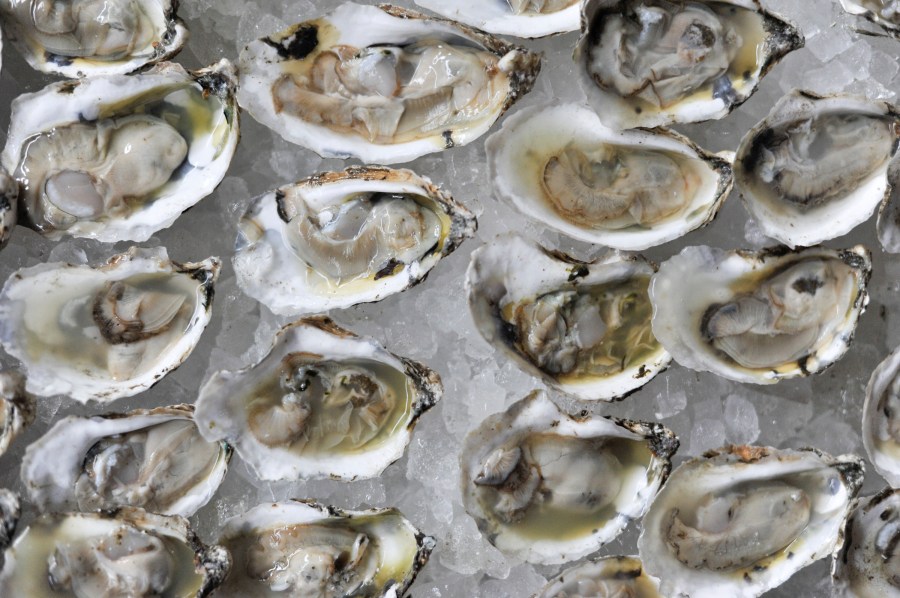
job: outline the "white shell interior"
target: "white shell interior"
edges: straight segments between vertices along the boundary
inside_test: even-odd
[[[506,0],[415,0],[418,5],[446,17],[494,34],[530,38],[537,38],[555,34],[578,30],[580,23],[580,1],[562,10],[541,14],[513,14]]]

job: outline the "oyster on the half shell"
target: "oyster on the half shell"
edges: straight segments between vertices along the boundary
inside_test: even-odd
[[[635,556],[611,556],[592,561],[567,569],[551,580],[534,598],[663,598],[658,589],[658,581],[646,574],[639,558]]]
[[[876,367],[870,378],[867,386],[862,419],[862,438],[865,449],[874,467],[888,482],[893,487],[900,487],[900,347]]]
[[[493,34],[514,36],[532,39],[578,30],[580,22],[580,0],[415,0],[418,5],[449,18]]]
[[[25,391],[25,378],[16,371],[1,371],[0,376],[0,457],[4,454],[12,442],[21,432],[27,426],[33,422],[35,415],[35,398]]]
[[[844,544],[834,552],[832,566],[834,589],[833,596],[841,598],[897,598],[900,594],[900,553],[897,549],[900,538],[900,490],[886,488],[877,494],[858,501],[846,524],[844,531]]]

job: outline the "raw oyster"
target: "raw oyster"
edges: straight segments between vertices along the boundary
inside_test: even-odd
[[[227,598],[294,596],[315,596],[325,598],[356,596],[395,598],[404,596],[420,570],[426,564],[436,540],[422,534],[396,509],[374,509],[366,511],[345,511],[315,503],[294,500],[280,503],[262,504],[226,522],[219,542],[232,552],[236,565],[216,596]]]
[[[5,489],[0,489],[0,550],[4,550],[12,541],[21,513],[20,501],[17,495],[12,491]]]
[[[847,522],[844,532],[845,543],[835,551],[833,563],[834,596],[844,598],[887,598],[900,596],[900,555],[897,551],[897,545],[900,540],[900,491],[887,488],[877,494],[859,501]]]
[[[441,15],[493,34],[514,36],[532,39],[577,30],[580,23],[580,0],[415,0],[418,5]]]
[[[6,552],[6,560],[0,578],[0,595],[38,597],[66,595],[76,598],[96,598],[100,596],[164,596],[174,598],[203,598],[224,580],[231,565],[230,555],[221,546],[204,546],[191,530],[186,519],[152,514],[139,509],[124,508],[112,513],[71,513],[42,515],[25,529]]]
[[[650,286],[650,297],[653,304],[652,333],[679,364],[700,371],[710,371],[731,380],[760,384],[775,383],[783,379],[817,373],[841,358],[849,347],[859,318],[868,303],[867,286],[872,267],[870,251],[861,246],[840,250],[814,248],[793,252],[781,248],[759,251],[730,251],[702,246],[688,248],[661,265]]]
[[[469,305],[477,328],[485,339],[512,359],[521,369],[544,380],[548,385],[584,400],[612,400],[622,398],[643,385],[668,366],[671,357],[653,336],[650,323],[651,309],[647,288],[656,268],[640,256],[612,252],[592,262],[582,262],[558,252],[552,252],[517,235],[504,235],[473,253],[466,280]]]
[[[128,252],[114,256],[104,265],[94,267],[57,263],[44,264],[18,270],[8,279],[0,292],[0,343],[8,353],[22,362],[27,370],[26,390],[40,396],[65,395],[80,402],[107,401],[137,394],[150,387],[185,360],[196,345],[210,318],[214,284],[221,266],[216,257],[201,262],[180,264],[170,261],[164,248],[148,249],[131,248]]]
[[[17,208],[18,200],[18,185],[0,166],[0,251],[6,246],[13,231],[17,223],[17,218],[18,212]]]
[[[183,23],[176,15],[179,0],[65,0],[0,0],[0,11],[6,34],[32,67],[43,72],[72,77],[106,74],[126,74],[173,56],[179,52],[187,40],[188,32]]]
[[[326,16],[294,25],[288,29],[249,44],[239,58],[240,81],[239,100],[242,107],[291,142],[307,147],[326,157],[355,158],[367,163],[393,164],[468,143],[482,135],[519,97],[531,90],[540,68],[540,55],[448,20],[430,18],[420,13],[385,4],[378,7],[344,3]]]
[[[756,0],[587,0],[582,6],[582,34],[575,51],[577,68],[589,100],[607,124],[618,128],[651,127],[676,123],[688,123],[723,118],[753,94],[762,78],[784,55],[805,45],[801,31],[781,17],[763,9]]]
[[[407,170],[396,170],[380,167],[352,167],[343,171],[319,174],[260,196],[251,205],[241,220],[233,263],[241,289],[277,314],[290,315],[319,313],[360,303],[377,301],[421,282],[437,262],[474,234],[476,223],[474,215],[427,179]]]
[[[871,376],[867,387],[862,420],[862,438],[865,449],[876,470],[894,487],[900,486],[900,347],[881,362]]]
[[[576,560],[596,550],[619,535],[628,523],[643,514],[670,471],[670,460],[680,444],[673,433],[661,425],[606,418],[584,414],[574,417],[565,414],[541,391],[535,391],[503,412],[489,417],[466,437],[461,458],[462,482],[464,506],[487,539],[502,551],[533,563],[556,564]]]
[[[879,25],[892,36],[900,39],[900,2],[897,0],[840,0],[841,5],[848,13],[861,16]]]
[[[224,478],[231,452],[226,443],[207,443],[201,436],[193,419],[194,406],[190,405],[175,406],[90,417],[70,416],[58,422],[40,439],[28,447],[22,462],[21,477],[31,502],[42,512],[111,510],[122,506],[139,507],[155,513],[189,517],[210,500]]]
[[[25,391],[25,380],[23,376],[13,371],[0,372],[0,457],[4,454],[13,440],[17,437],[22,430],[33,422],[35,415],[35,398]]]
[[[283,328],[276,336],[271,350],[259,363],[239,371],[218,371],[202,386],[197,402],[196,420],[201,433],[210,441],[225,440],[232,445],[259,477],[268,480],[325,477],[349,480],[374,477],[403,455],[419,416],[439,401],[443,391],[439,376],[421,363],[393,355],[371,339],[358,337],[324,317],[306,318]]]
[[[660,592],[666,596],[689,596],[693,598],[751,598],[779,585],[800,569],[828,555],[840,542],[843,526],[863,479],[863,461],[855,456],[833,457],[811,449],[797,451],[747,446],[729,446],[688,461],[677,468],[654,500],[645,516],[638,547],[646,572],[660,580]]]
[[[554,104],[527,108],[506,119],[501,130],[487,140],[488,169],[496,194],[528,217],[576,239],[625,250],[642,250],[677,238],[710,222],[731,191],[732,177],[730,158],[710,154],[677,133],[663,130],[618,132],[606,127],[594,110],[575,104]]]
[[[825,97],[796,89],[778,102],[768,116],[743,137],[735,162],[735,179],[746,208],[765,234],[791,246],[809,246],[844,234],[868,219],[890,194],[888,167],[900,143],[900,115],[891,104],[843,95]]]
[[[21,221],[53,240],[67,235],[93,238],[107,243],[124,240],[145,241],[155,232],[172,224],[180,214],[213,191],[225,175],[238,142],[238,112],[234,97],[234,72],[232,64],[222,61],[209,68],[190,73],[175,63],[163,63],[141,74],[94,77],[80,81],[53,83],[37,93],[22,95],[13,102],[10,129],[1,164],[20,182]]]
[[[882,205],[878,214],[876,231],[879,241],[884,251],[888,253],[900,254],[900,161],[892,160],[888,168],[887,178],[890,189],[888,198]]]
[[[638,557],[628,556],[613,556],[591,561],[566,570],[549,582],[535,598],[662,598],[658,591],[658,582],[643,571],[643,567]]]

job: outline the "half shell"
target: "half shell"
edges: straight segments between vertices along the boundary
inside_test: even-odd
[[[416,0],[416,4],[449,18],[493,34],[514,36],[532,39],[578,30],[580,22],[580,0],[497,0],[493,1],[477,0]]]
[[[0,166],[0,249],[3,249],[7,244],[14,228],[17,224],[18,212],[18,184]]]
[[[21,432],[27,426],[33,422],[35,415],[35,398],[25,391],[25,380],[23,376],[13,371],[0,372],[0,457],[4,454],[12,442]]]
[[[567,569],[551,580],[535,598],[663,598],[658,591],[658,582],[644,572],[640,559],[635,556],[611,556],[592,561]]]
[[[888,482],[893,487],[900,487],[900,349],[897,349],[877,366],[870,378],[866,391],[866,397],[863,409],[862,428],[862,440],[868,456],[875,468]]]
[[[843,598],[886,598],[900,596],[900,556],[896,549],[900,536],[900,491],[887,488],[875,495],[859,500],[846,524],[843,534],[846,542],[834,552],[832,572],[835,590],[833,596]]]

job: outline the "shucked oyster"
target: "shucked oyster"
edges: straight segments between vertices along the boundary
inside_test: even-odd
[[[257,119],[291,141],[327,157],[356,158],[364,162],[389,164],[409,161],[420,156],[470,142],[486,132],[510,105],[530,90],[540,69],[540,56],[454,22],[387,5],[376,7],[345,3],[326,16],[298,24],[286,30],[251,43],[241,54],[239,103]]]
[[[379,300],[408,288],[423,280],[437,262],[474,234],[476,223],[474,215],[428,180],[408,170],[396,170],[380,167],[351,167],[344,171],[319,174],[260,196],[251,205],[241,220],[233,264],[241,290],[279,314],[311,314]]]
[[[868,219],[879,205],[890,195],[891,187],[888,181],[888,167],[900,144],[900,114],[891,104],[850,96],[820,96],[804,91],[794,91],[779,101],[767,117],[743,137],[735,161],[735,180],[747,209],[765,234],[791,246],[809,246],[844,234]]]
[[[894,487],[900,486],[900,350],[899,348],[878,365],[871,376],[867,387],[862,420],[862,440],[868,456],[877,471]]]
[[[590,102],[609,125],[620,128],[649,127],[722,118],[750,97],[765,74],[786,54],[804,45],[804,38],[797,28],[762,8],[757,0],[585,0],[582,10],[582,36],[575,50],[575,60]]]
[[[663,598],[658,591],[658,582],[646,574],[639,558],[617,556],[603,558],[568,569],[552,580],[533,598]]]
[[[194,422],[192,404],[89,417],[70,416],[58,422],[40,439],[28,447],[22,462],[21,476],[30,500],[43,512],[110,510],[123,506],[140,507],[155,513],[191,516],[211,498],[224,478],[231,452],[225,443],[204,441]]]
[[[641,516],[668,475],[671,457],[680,444],[673,433],[661,425],[589,416],[572,417],[564,413],[541,391],[536,391],[504,412],[489,417],[466,437],[461,458],[462,484],[464,505],[488,540],[502,551],[534,563],[554,564],[572,561],[593,552],[620,534],[628,522]]]
[[[439,400],[443,390],[438,375],[420,363],[390,354],[373,340],[356,336],[323,317],[303,319],[280,330],[270,351],[261,362],[241,371],[218,371],[199,391],[196,418],[201,433],[210,441],[227,440],[262,480],[329,477],[349,480],[376,476],[403,454],[419,416]]]
[[[35,400],[25,389],[25,380],[23,376],[13,371],[0,372],[0,457],[4,454],[11,443],[22,430],[33,422],[35,415]]]
[[[648,286],[655,267],[642,258],[613,252],[587,264],[560,253],[551,252],[516,235],[506,235],[475,251],[465,280],[469,304],[477,328],[485,339],[515,361],[524,371],[540,377],[553,387],[584,400],[611,400],[621,398],[645,384],[669,364],[671,357],[653,336]]]
[[[844,355],[852,339],[859,318],[868,303],[867,285],[871,272],[870,252],[861,246],[839,251],[823,248],[813,248],[796,252],[779,249],[756,252],[723,250],[702,246],[688,248],[661,265],[650,286],[650,297],[653,304],[653,334],[678,363],[698,371],[710,371],[735,381],[765,384],[821,371]]]
[[[183,22],[175,15],[178,0],[0,0],[0,11],[7,35],[33,68],[46,72],[72,77],[105,74],[125,74],[173,56],[179,52],[187,40],[188,33]]]
[[[646,572],[660,580],[660,592],[666,596],[689,596],[693,598],[751,598],[781,584],[797,571],[828,555],[840,541],[843,525],[862,483],[864,463],[856,456],[832,457],[811,449],[798,451],[746,446],[731,446],[690,460],[677,468],[654,500],[645,516],[638,547]]]
[[[887,488],[877,494],[859,501],[847,522],[844,532],[845,543],[834,552],[832,570],[835,590],[833,596],[843,598],[895,598],[900,595],[900,553],[897,549],[900,538],[900,491]]]
[[[444,16],[493,34],[535,38],[577,30],[580,22],[580,0],[416,0],[416,4]]]
[[[361,512],[345,511],[311,502],[288,501],[283,503],[263,504],[227,521],[219,541],[232,552],[235,564],[225,583],[215,594],[223,598],[244,598],[250,596],[261,598],[284,596],[335,598],[347,596],[398,598],[404,596],[421,568],[425,565],[435,544],[434,539],[421,533],[395,509],[375,509]]]
[[[18,185],[0,166],[0,250],[2,250],[7,244],[14,228],[17,223],[18,207]]]
[[[36,93],[22,95],[13,102],[11,125],[1,164],[21,183],[21,222],[55,240],[65,235],[94,238],[106,242],[125,240],[145,241],[155,232],[172,224],[181,213],[212,192],[225,175],[238,141],[238,115],[234,95],[234,68],[225,60],[211,67],[190,73],[178,64],[165,63],[138,75],[96,77],[77,82],[55,83]]]
[[[861,16],[879,25],[890,34],[900,39],[900,2],[897,0],[840,0],[841,5],[848,13]]]
[[[113,513],[88,514],[84,513],[53,514],[39,517],[19,535],[5,555],[6,559],[0,578],[0,595],[37,597],[68,596],[75,598],[131,597],[203,598],[223,581],[231,565],[230,556],[221,546],[204,546],[191,530],[186,519],[152,514],[138,509],[124,508]]]
[[[677,133],[666,131],[615,131],[607,127],[592,109],[573,104],[528,107],[506,119],[501,130],[490,137],[486,143],[489,172],[496,194],[527,216],[576,239],[625,250],[641,250],[675,239],[711,221],[732,189],[732,173],[729,159],[708,153]]]
[[[27,390],[41,396],[64,394],[78,401],[108,401],[142,392],[181,364],[192,351],[209,321],[214,284],[221,264],[215,257],[198,263],[179,264],[168,260],[165,248],[145,249],[133,248],[126,253],[114,256],[104,265],[96,267],[51,263],[18,270],[8,279],[0,292],[0,342],[8,353],[22,362],[27,370]]]

